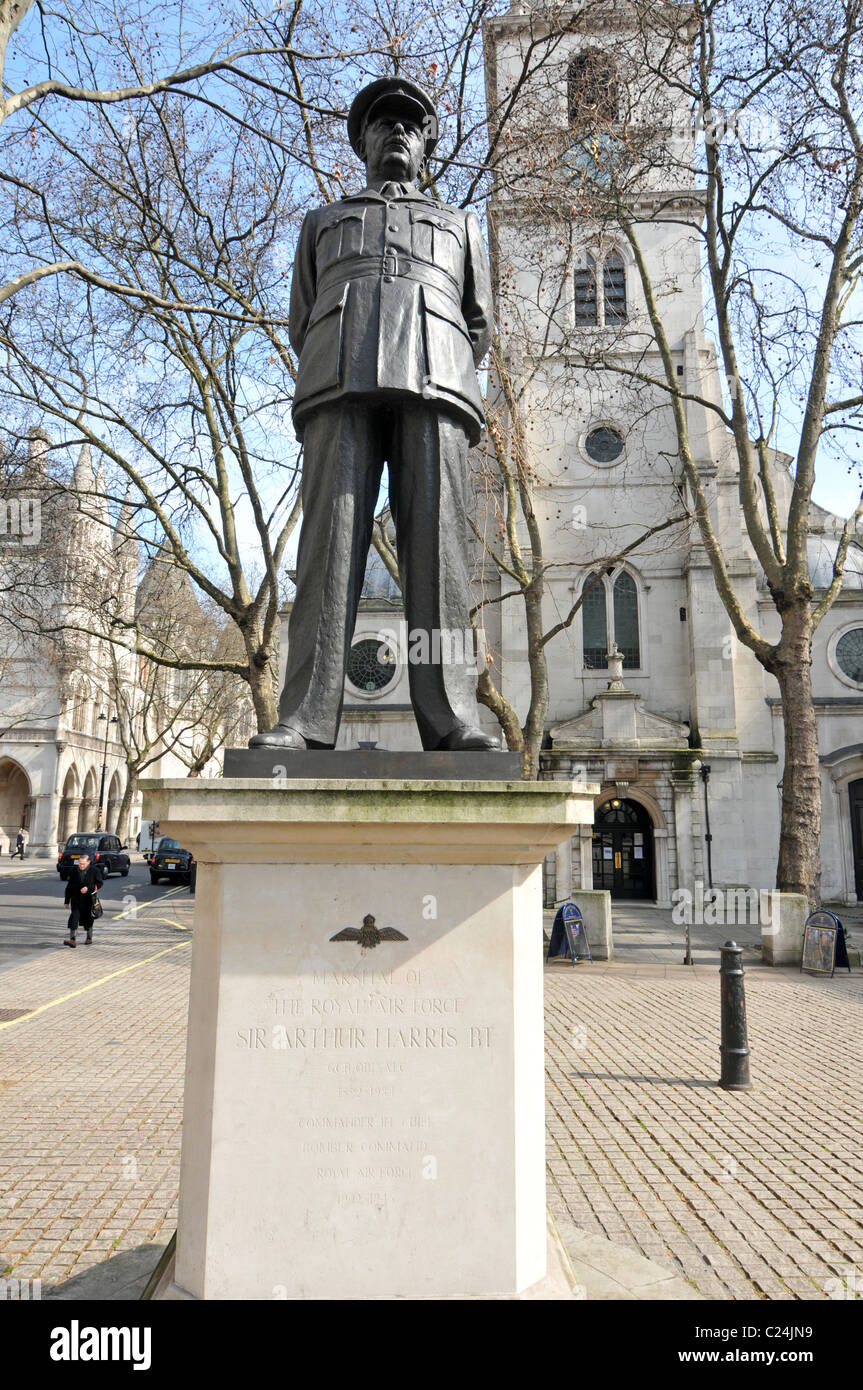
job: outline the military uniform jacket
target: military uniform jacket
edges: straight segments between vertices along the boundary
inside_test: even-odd
[[[381,401],[412,395],[454,411],[466,426],[471,443],[478,442],[485,417],[475,369],[491,343],[491,281],[487,256],[477,215],[430,200],[416,189],[390,198],[369,187],[360,193],[308,213],[302,226],[294,265],[290,309],[290,339],[299,361],[292,415],[299,437],[308,414],[322,405],[351,398]]]

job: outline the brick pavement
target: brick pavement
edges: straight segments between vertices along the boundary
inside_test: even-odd
[[[823,1299],[851,1277],[863,1291],[863,1106],[863,1051],[860,1022],[863,1011],[863,976],[841,974],[829,980],[759,967],[747,970],[746,990],[753,1091],[740,1093],[719,1090],[719,983],[716,969],[605,964],[576,968],[555,964],[546,970],[550,1206],[590,1234],[603,1235],[681,1273],[709,1298]]]
[[[0,1269],[14,1265],[14,1278],[42,1278],[44,1289],[118,1252],[153,1241],[164,1243],[175,1228],[192,903],[167,897],[134,920],[101,920],[93,946],[51,951],[0,974],[0,1010],[42,1010],[0,1025]]]
[[[718,981],[715,967],[554,964],[546,970],[550,1206],[589,1234],[608,1237],[685,1276],[708,1298],[824,1298],[824,1284],[855,1270],[863,1288],[863,1177],[860,1166],[863,975],[822,980],[757,967],[746,974],[754,1091],[734,1094],[718,1090]],[[0,1026],[0,1254],[17,1276],[55,1284],[120,1251],[166,1241],[175,1226],[188,980],[190,901],[184,894],[142,913],[136,922],[107,922],[92,948],[49,952],[0,974],[0,1009],[43,1009]]]

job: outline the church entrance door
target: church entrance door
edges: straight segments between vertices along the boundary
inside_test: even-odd
[[[643,806],[633,800],[612,798],[602,803],[597,809],[593,830],[592,854],[593,866],[593,888],[608,889],[613,899],[655,899],[653,826],[648,813]]]

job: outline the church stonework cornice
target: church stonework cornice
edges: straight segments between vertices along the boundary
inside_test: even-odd
[[[635,6],[611,2],[600,6],[586,5],[555,8],[553,17],[547,17],[544,3],[532,3],[528,0],[514,0],[508,13],[484,20],[484,30],[492,44],[500,37],[511,37],[529,31],[533,40],[567,32],[577,37],[600,36],[604,34],[638,33],[644,26],[644,13]],[[688,4],[667,4],[664,13],[665,22],[657,21],[654,26],[656,34],[669,35],[673,27],[682,39],[694,32],[695,18],[693,6]],[[676,23],[672,26],[670,20],[677,10]]]

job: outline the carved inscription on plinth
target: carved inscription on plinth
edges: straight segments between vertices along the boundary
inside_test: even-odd
[[[402,1184],[437,1181],[450,1144],[445,1101],[458,1087],[465,1053],[490,1072],[498,1028],[486,1019],[473,1016],[469,997],[435,985],[436,970],[401,966],[379,969],[360,963],[354,969],[330,965],[274,983],[255,1017],[245,1018],[234,1030],[232,1051],[248,1054],[283,1076],[284,1088],[274,1092],[284,1103],[272,1117],[297,1181],[328,1185],[336,1208],[386,1208]]]

